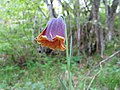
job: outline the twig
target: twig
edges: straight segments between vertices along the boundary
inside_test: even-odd
[[[101,71],[101,68],[93,77],[91,81],[88,86],[87,90],[89,90],[94,80]]]
[[[101,64],[109,60],[113,57],[119,53],[120,53],[120,50],[116,52],[112,54],[112,55],[105,59],[100,62],[99,64],[99,66],[101,62]]]
[[[87,90],[89,90],[93,82],[99,73],[101,72],[102,68],[102,64],[100,63],[99,67],[100,65],[100,70],[94,75],[91,81],[88,86]]]
[[[47,17],[43,11],[42,10],[40,6],[38,6],[38,8],[44,17],[47,18]]]
[[[120,53],[120,50],[118,50],[118,51],[114,53],[107,58],[103,60],[100,62],[99,63],[99,64],[94,67],[90,72],[88,75],[90,75],[92,71],[93,71],[97,68],[102,64],[110,60],[111,58]]]
[[[86,78],[84,81],[84,90],[86,90]]]

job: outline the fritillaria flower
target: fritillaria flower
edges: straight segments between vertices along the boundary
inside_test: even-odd
[[[65,49],[64,45],[65,37],[65,24],[62,18],[60,17],[56,18],[53,18],[49,20],[45,28],[35,39],[37,42],[38,43],[42,46],[44,46],[51,49],[55,50],[59,50],[64,51]]]

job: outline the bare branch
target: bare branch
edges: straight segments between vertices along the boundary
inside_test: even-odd
[[[88,86],[87,90],[90,90],[90,88],[93,82],[97,76],[97,74],[98,76],[101,71],[100,69],[93,77]]]
[[[47,17],[40,7],[39,5],[38,8],[44,17],[47,18]]]
[[[100,62],[99,63],[98,65],[97,65],[92,69],[88,75],[92,74],[90,73],[92,72],[97,68],[104,63],[108,61],[115,56],[120,53],[120,50],[118,50],[118,51],[114,53],[107,58],[103,60]]]
[[[46,4],[48,8],[50,17],[51,18],[55,17],[55,12],[53,8],[53,0],[50,0],[50,5],[47,0],[43,0]]]
[[[120,53],[120,50],[116,52],[112,54],[112,55],[105,59],[100,62],[99,65],[106,62],[107,60],[108,62],[111,58]]]
[[[115,15],[113,14],[116,13],[116,10],[119,3],[118,0],[113,0],[111,8],[111,16]]]

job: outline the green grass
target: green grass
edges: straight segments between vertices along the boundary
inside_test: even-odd
[[[0,55],[3,54],[8,55],[8,57],[1,60],[0,61],[0,90],[2,89],[7,90],[53,90],[64,90],[63,85],[67,87],[68,89],[69,85],[68,79],[66,79],[65,74],[66,70],[68,70],[67,62],[67,58],[65,56],[61,55],[49,55],[49,56],[42,54],[38,54],[36,48],[31,41],[22,39],[19,37],[16,39],[11,36],[15,34],[13,31],[13,34],[9,34],[5,36],[7,36],[9,40],[6,39],[4,35],[0,32],[0,39],[1,37],[0,44]],[[89,62],[90,66],[88,68],[88,65],[84,57],[85,56],[73,56],[71,57],[69,62],[70,66],[70,71],[72,72],[72,82],[74,89],[75,90],[82,90],[87,89],[88,86],[93,77],[100,69],[99,67],[95,70],[92,72],[90,76],[86,76],[89,71],[97,64],[103,59],[97,54],[92,55],[94,56],[89,57]],[[101,71],[96,77],[90,87],[90,90],[115,90],[117,88],[119,90],[120,82],[120,64],[116,64],[116,62],[120,62],[120,56],[114,56],[110,61],[106,62],[106,63],[101,70]],[[107,57],[116,51],[120,49],[119,42],[119,38],[117,39],[116,37],[116,40],[114,40],[106,45],[104,53],[105,57]],[[19,66],[13,62],[13,60],[10,55],[14,55],[14,59],[19,62],[22,58],[24,62],[25,60],[25,66]],[[81,65],[82,66],[78,67],[78,63],[75,62],[80,61],[81,61]],[[75,79],[73,79],[75,76],[77,83],[75,88],[74,86]],[[19,40],[19,43],[16,43],[16,40]],[[3,27],[0,30],[4,33],[5,31],[1,30]],[[22,32],[18,33],[16,33],[21,35]],[[5,26],[4,29],[6,29]]]
[[[27,66],[21,67],[18,66],[13,64],[14,63],[5,63],[8,61],[0,61],[1,64],[0,69],[0,89],[11,90],[15,89],[18,90],[56,90],[63,90],[58,78],[60,77],[60,78],[65,85],[67,85],[67,80],[64,75],[67,67],[66,64],[64,64],[58,61],[59,62],[55,62],[55,58],[56,59],[58,58],[54,56],[53,61],[49,60],[44,64],[42,64],[38,61],[34,62],[30,61],[27,61]],[[90,88],[92,89],[90,90],[103,90],[103,88],[107,88],[109,90],[114,90],[117,85],[119,85],[120,81],[120,65],[117,65],[116,62],[120,59],[116,57],[115,57],[109,62],[106,63],[108,64],[103,65],[102,71],[100,73],[95,79],[92,84]],[[85,76],[89,70],[92,70],[84,65],[83,66],[78,68],[76,64],[74,63],[72,63],[71,68],[72,76],[77,78],[78,83],[77,84],[75,88],[75,90],[83,90],[84,86],[84,81],[86,78],[86,89],[90,82],[92,78],[91,78],[96,72],[100,70],[99,68],[94,71],[91,76],[85,77]],[[46,58],[49,59],[50,57]]]
[[[16,88],[14,89],[24,88],[22,89],[26,88],[26,90],[28,89],[33,90],[29,88],[32,88],[33,88],[35,84],[36,85],[39,87],[34,87],[38,90],[39,88],[43,87],[47,89],[47,88],[51,88],[51,90],[57,86],[58,85],[57,81],[58,82],[57,78],[58,76],[57,77],[59,70],[60,72],[58,64],[53,66],[53,67],[50,65],[45,65],[45,66],[40,64],[37,62],[35,63],[31,62],[27,62],[28,65],[25,67],[21,68],[17,66],[11,65],[1,66],[0,69],[0,73],[1,71],[0,76],[0,89],[9,89]]]

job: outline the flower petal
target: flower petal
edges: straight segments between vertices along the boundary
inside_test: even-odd
[[[54,50],[59,50],[64,51],[65,49],[64,44],[65,38],[64,40],[65,34],[65,25],[61,17],[57,18],[54,18],[48,21],[48,22],[44,30],[39,34],[35,40],[40,44],[43,46],[47,47]]]
[[[55,50],[59,50],[64,51],[65,50],[64,43],[64,38],[60,36],[55,35],[57,36],[53,39],[51,40],[46,39],[48,38],[47,37],[42,35],[41,37],[36,39],[37,42],[43,46],[44,46],[51,49]]]

